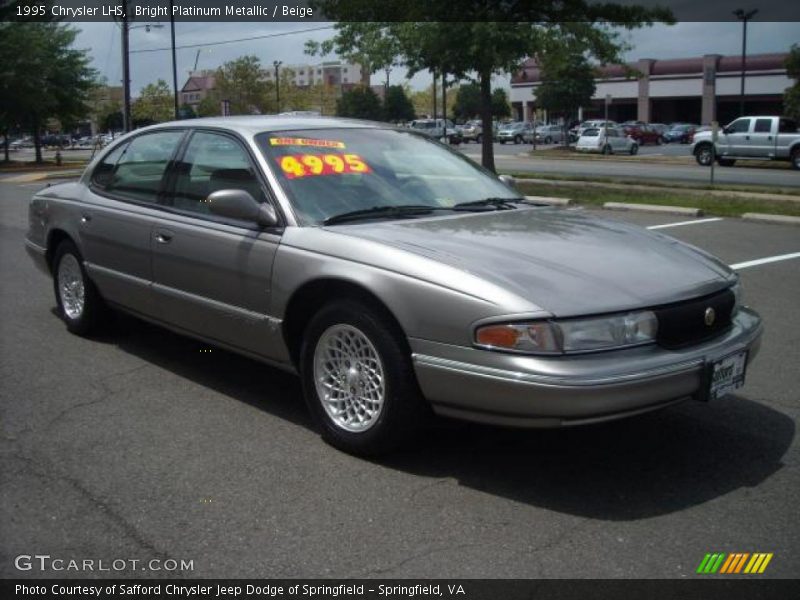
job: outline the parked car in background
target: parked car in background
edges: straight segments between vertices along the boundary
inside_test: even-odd
[[[453,123],[450,119],[444,120],[440,118],[436,119],[418,119],[410,122],[409,127],[427,136],[440,140],[444,138],[450,143],[455,145],[460,144],[462,140],[461,133],[457,131]]]
[[[545,125],[536,128],[535,132],[536,136],[536,142],[544,144],[563,143],[564,137],[564,128],[559,125]]]
[[[747,366],[758,352],[763,328],[758,314],[742,305],[738,275],[724,263],[688,244],[630,224],[529,202],[510,183],[426,137],[390,126],[327,118],[251,116],[184,120],[141,129],[122,137],[96,157],[79,180],[42,188],[31,199],[25,247],[35,264],[52,280],[59,316],[73,334],[88,335],[103,328],[103,313],[111,307],[298,375],[309,412],[326,441],[347,452],[370,455],[388,451],[412,435],[429,413],[498,425],[536,427],[579,425],[642,414],[691,399],[716,400],[744,384]],[[705,427],[726,412],[724,402],[700,417]],[[688,424],[696,410],[669,425]]]
[[[580,138],[584,131],[591,128],[610,127],[617,127],[617,122],[609,120],[588,120],[590,121],[585,121],[574,127],[570,131],[570,143],[575,143]]]
[[[586,129],[576,143],[576,150],[583,152],[595,152],[605,154],[623,153],[634,155],[638,152],[639,147],[636,141],[625,135],[623,129],[616,127],[599,127]]]
[[[500,127],[497,134],[497,141],[502,144],[509,142],[513,142],[515,144],[519,144],[525,142],[532,142],[533,130],[531,123],[525,122],[514,122]]]
[[[686,144],[690,143],[691,137],[694,131],[697,127],[696,125],[688,124],[678,124],[671,127],[668,131],[663,134],[663,141],[666,143],[679,143]]]
[[[472,142],[481,143],[483,138],[483,131],[481,121],[473,120],[464,124],[461,129],[462,140],[466,143],[472,141]]]
[[[740,117],[720,130],[714,150],[717,162],[722,166],[733,166],[736,160],[751,160],[756,159],[767,160],[790,161],[793,169],[800,169],[800,135],[797,122],[789,118],[770,116]],[[699,165],[710,166],[713,160],[712,149],[712,131],[696,132],[692,152]]]
[[[669,128],[666,124],[660,123],[651,123],[650,126],[653,130],[657,131],[662,137],[662,143],[663,141],[663,136]]]
[[[661,133],[650,126],[646,124],[635,124],[631,125],[625,126],[623,128],[624,133],[636,141],[640,146],[650,144],[659,145],[663,142]]]

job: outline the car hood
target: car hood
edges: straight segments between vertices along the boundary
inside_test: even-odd
[[[545,208],[521,208],[513,210],[420,219],[336,226],[338,233],[378,242],[455,267],[503,288],[557,316],[595,314],[659,305],[708,294],[730,285],[734,275],[728,267],[704,252],[671,238],[629,224],[597,218],[581,211]]]

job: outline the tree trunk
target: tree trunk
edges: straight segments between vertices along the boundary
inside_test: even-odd
[[[482,165],[493,172],[496,172],[494,159],[493,144],[492,109],[491,86],[491,70],[480,72],[480,112],[482,124]]]
[[[38,119],[34,119],[33,124],[33,133],[35,152],[35,162],[39,164],[43,163],[41,141],[40,136],[39,123]]]

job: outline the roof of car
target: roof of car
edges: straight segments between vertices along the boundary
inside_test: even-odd
[[[236,131],[242,133],[255,133],[265,131],[275,131],[305,129],[326,129],[346,127],[351,128],[393,128],[391,124],[352,119],[298,115],[255,115],[247,116],[211,117],[167,122],[152,126],[154,128],[160,128],[173,126],[196,127],[218,127]]]

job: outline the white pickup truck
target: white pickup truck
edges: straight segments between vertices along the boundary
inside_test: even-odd
[[[750,116],[737,119],[719,131],[715,147],[716,159],[720,166],[732,166],[736,160],[760,159],[790,161],[794,169],[800,169],[800,134],[797,122],[789,118],[770,116]],[[692,151],[698,163],[703,166],[710,166],[714,156],[712,152],[712,131],[702,131],[695,133]]]

